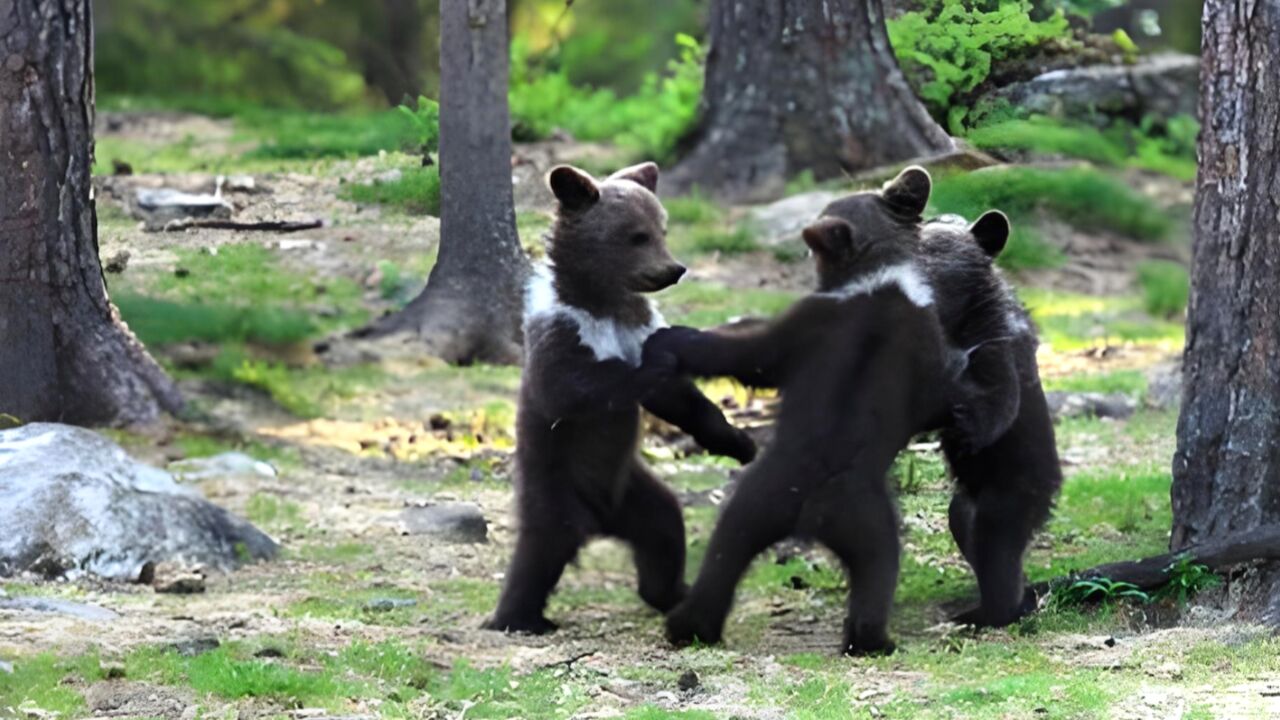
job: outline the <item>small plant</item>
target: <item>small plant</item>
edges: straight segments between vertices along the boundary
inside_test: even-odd
[[[1168,583],[1155,593],[1155,598],[1159,600],[1173,600],[1180,606],[1184,606],[1190,598],[1202,591],[1219,586],[1222,580],[1205,565],[1195,562],[1189,554],[1183,554],[1166,569],[1169,579]]]
[[[402,116],[406,118],[412,130],[413,136],[413,142],[422,156],[424,165],[430,165],[430,156],[438,151],[439,129],[439,108],[438,103],[428,98],[419,96],[416,109],[405,105],[398,106],[398,110]]]
[[[1102,577],[1096,578],[1083,578],[1072,581],[1061,588],[1053,591],[1054,603],[1060,607],[1077,606],[1089,603],[1099,603],[1105,605],[1110,605],[1123,600],[1130,600],[1145,604],[1151,601],[1151,596],[1134,584]]]
[[[1174,318],[1181,315],[1187,307],[1190,282],[1188,272],[1182,265],[1171,261],[1151,260],[1140,264],[1137,271],[1139,283],[1142,289],[1144,306],[1147,312],[1153,316],[1164,318]]]

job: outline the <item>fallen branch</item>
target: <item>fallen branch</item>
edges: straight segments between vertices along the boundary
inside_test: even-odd
[[[1075,573],[1069,576],[1035,584],[1032,589],[1041,597],[1049,593],[1051,588],[1065,582],[1089,578],[1103,578],[1130,583],[1144,590],[1159,588],[1169,581],[1168,567],[1185,557],[1194,563],[1206,566],[1216,574],[1245,563],[1260,560],[1280,560],[1280,525],[1269,525],[1189,547],[1183,550],[1134,561],[1128,561],[1105,564]]]
[[[290,221],[260,221],[248,222],[220,219],[205,218],[176,220],[165,224],[163,229],[167,232],[175,232],[194,228],[224,230],[257,231],[283,233],[289,233],[317,229],[324,227],[324,220]]]

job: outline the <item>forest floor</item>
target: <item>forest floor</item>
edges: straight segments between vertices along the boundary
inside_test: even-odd
[[[111,432],[134,455],[158,465],[237,449],[272,464],[277,473],[220,476],[198,483],[207,497],[255,522],[283,545],[281,559],[208,578],[203,593],[163,595],[144,585],[14,579],[0,586],[8,596],[47,596],[112,610],[111,619],[0,610],[0,717],[319,718],[323,717],[728,718],[1235,718],[1280,716],[1280,643],[1265,629],[1232,621],[1229,586],[1185,607],[1172,600],[1074,605],[1060,601],[1006,631],[973,633],[944,622],[976,594],[972,578],[946,530],[949,479],[935,445],[924,440],[904,453],[895,470],[906,542],[892,628],[900,650],[890,658],[838,658],[844,578],[825,551],[790,544],[761,558],[741,587],[724,646],[675,651],[663,641],[661,618],[638,601],[627,551],[612,542],[594,542],[567,572],[547,612],[562,628],[550,637],[507,636],[478,629],[495,602],[514,536],[510,510],[516,367],[448,367],[398,343],[358,344],[338,335],[407,302],[423,284],[439,236],[437,219],[353,198],[352,189],[376,178],[393,187],[416,171],[417,158],[393,153],[346,160],[254,159],[254,144],[231,121],[172,114],[105,115],[100,124],[98,200],[101,246],[110,288],[126,318],[177,377],[191,404],[190,416],[144,432]],[[1054,518],[1035,541],[1026,566],[1033,580],[1165,551],[1170,523],[1169,493],[1182,322],[1150,315],[1133,267],[1150,257],[1186,261],[1187,186],[1130,172],[1121,176],[1177,225],[1166,240],[1153,243],[1035,211],[1033,225],[1058,262],[1012,274],[1046,341],[1039,358],[1048,390],[1109,393],[1134,407],[1126,418],[1066,417],[1056,432],[1067,480]],[[672,250],[693,268],[687,281],[656,297],[670,322],[707,326],[738,315],[774,313],[807,289],[811,272],[795,238],[769,247],[756,242],[749,209],[721,207],[696,199],[672,201]],[[144,232],[128,206],[139,186],[211,191],[219,174],[253,176],[253,189],[235,179],[225,187],[238,219],[326,220],[324,228],[289,234],[217,231]],[[684,501],[693,574],[735,465],[692,452],[680,438],[653,431],[643,452]],[[561,143],[518,147],[516,192],[522,238],[535,254],[551,206],[537,180],[551,163],[571,159],[601,170],[611,162],[608,148]],[[436,502],[473,502],[488,523],[487,541],[450,544],[405,530],[405,509]],[[705,385],[736,421],[766,427],[771,399],[720,381]],[[111,160],[127,160],[135,173],[110,176]],[[314,344],[335,337],[320,355]]]

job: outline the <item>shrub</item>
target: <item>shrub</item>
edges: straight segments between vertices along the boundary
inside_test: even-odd
[[[563,70],[539,70],[529,53],[527,42],[517,37],[511,44],[510,109],[516,140],[533,140],[547,137],[559,127],[582,140],[610,140],[642,157],[664,161],[669,159],[679,139],[685,135],[696,121],[703,81],[704,51],[696,39],[686,35],[679,35],[680,56],[669,63],[665,74],[647,74],[638,92],[620,99],[610,90],[575,86]]]
[[[1142,289],[1144,305],[1148,313],[1156,317],[1171,318],[1178,316],[1185,311],[1189,296],[1189,273],[1182,265],[1169,261],[1153,260],[1141,263],[1137,269],[1139,283]]]
[[[1026,0],[928,0],[922,10],[908,13],[887,22],[889,37],[902,68],[936,118],[946,118],[954,129],[964,116],[964,107],[953,107],[956,98],[973,90],[984,82],[990,74],[993,62],[1028,53],[1048,41],[1070,38],[1070,32],[1066,18],[1060,9],[1040,22],[1031,18],[1032,4]]]

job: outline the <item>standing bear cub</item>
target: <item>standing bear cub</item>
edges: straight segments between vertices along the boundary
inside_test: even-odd
[[[850,655],[893,651],[886,629],[899,570],[898,521],[885,478],[893,460],[914,434],[946,425],[954,406],[968,402],[962,395],[965,354],[949,346],[935,310],[934,291],[913,253],[929,191],[929,177],[921,168],[908,168],[881,192],[864,192],[840,201],[839,216],[826,216],[803,232],[817,263],[819,289],[771,322],[705,333],[682,327],[659,331],[645,344],[646,361],[658,365],[674,363],[680,371],[702,376],[730,375],[749,385],[781,388],[782,398],[775,437],[758,462],[748,468],[715,527],[698,578],[683,602],[667,616],[667,634],[674,643],[719,642],[738,582],[756,555],[792,533],[815,538],[840,557],[849,578],[848,602],[842,650]]]
[[[568,165],[555,168],[548,179],[559,206],[548,244],[550,274],[538,274],[531,283],[525,316],[525,361],[517,421],[517,543],[497,609],[485,628],[543,634],[557,627],[543,615],[548,598],[565,568],[589,537],[604,535],[624,540],[633,550],[642,600],[661,612],[671,610],[684,596],[685,533],[679,502],[637,458],[641,407],[686,431],[707,450],[749,463],[756,451],[748,435],[730,425],[689,379],[674,376],[671,366],[641,366],[643,341],[665,322],[644,295],[673,285],[686,271],[665,248],[666,213],[655,195],[659,168],[648,163],[621,170],[602,182]]]

